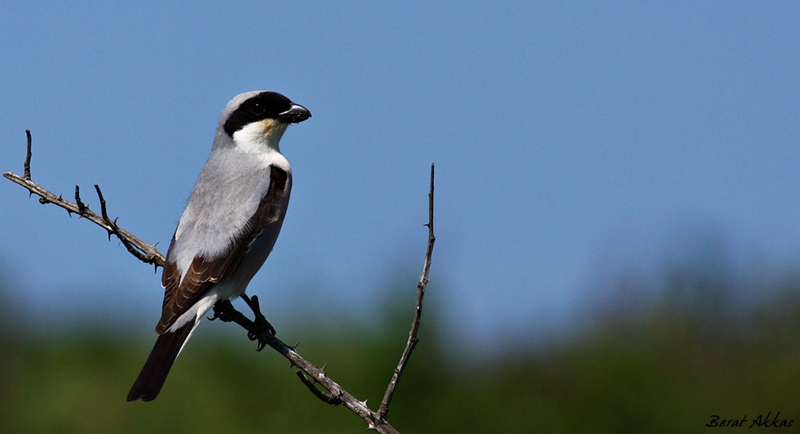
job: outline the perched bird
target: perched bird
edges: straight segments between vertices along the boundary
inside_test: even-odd
[[[279,149],[279,142],[288,125],[301,122],[311,117],[311,112],[276,92],[254,91],[239,94],[230,101],[221,113],[210,156],[201,172],[172,238],[162,276],[162,285],[165,289],[161,317],[155,329],[159,336],[142,370],[127,396],[129,402],[139,399],[150,401],[157,397],[173,363],[204,315],[218,302],[242,295],[250,281],[269,255],[277,239],[287,210],[292,182],[290,165]]]

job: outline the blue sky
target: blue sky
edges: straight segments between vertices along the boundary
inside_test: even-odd
[[[238,92],[260,89],[277,90],[313,111],[313,119],[288,129],[281,148],[293,166],[295,184],[289,213],[276,249],[248,291],[260,295],[273,319],[312,315],[322,323],[369,313],[385,288],[404,276],[412,293],[424,250],[429,164],[437,164],[437,241],[432,276],[447,327],[458,339],[513,344],[582,322],[588,306],[604,297],[599,285],[630,269],[657,274],[669,256],[706,239],[720,239],[733,267],[787,271],[800,264],[800,6],[793,2],[579,3],[560,2],[344,3],[261,2],[160,4],[2,2],[0,10],[0,169],[21,173],[26,127],[34,136],[33,179],[55,192],[69,197],[78,183],[88,204],[98,209],[91,185],[99,183],[119,224],[165,251],[181,211],[209,151],[219,111]],[[157,274],[128,255],[119,242],[106,242],[104,232],[53,207],[41,207],[17,185],[0,181],[0,263],[22,308],[54,318],[75,318],[92,305],[105,317],[133,319],[144,334],[156,323],[162,295]]]

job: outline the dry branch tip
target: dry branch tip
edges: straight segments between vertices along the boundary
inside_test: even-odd
[[[32,138],[30,130],[26,129],[27,144],[27,148],[26,159],[24,165],[24,174],[23,178],[26,180],[31,180],[31,175],[30,164],[32,156]]]
[[[411,356],[412,351],[415,349],[419,341],[417,335],[421,323],[421,319],[424,295],[426,286],[429,281],[429,274],[432,257],[433,248],[435,241],[434,230],[434,189],[435,165],[431,164],[429,197],[429,216],[428,223],[424,225],[428,228],[428,239],[423,269],[417,288],[417,299],[415,309],[414,318],[412,322],[408,340],[399,362],[394,371],[379,408],[378,414],[381,420],[387,420],[389,409],[393,395]]]

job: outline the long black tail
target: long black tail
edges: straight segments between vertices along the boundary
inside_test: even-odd
[[[154,400],[158,395],[175,360],[180,352],[184,343],[194,328],[197,319],[195,318],[173,333],[165,332],[159,336],[145,364],[127,396],[128,403],[140,399],[147,402]]]

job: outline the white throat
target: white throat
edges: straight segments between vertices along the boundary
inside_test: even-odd
[[[234,133],[232,137],[235,144],[243,151],[250,153],[263,153],[271,151],[275,151],[280,152],[279,145],[280,140],[288,125],[289,124],[273,119],[265,119],[260,121],[251,123]]]

